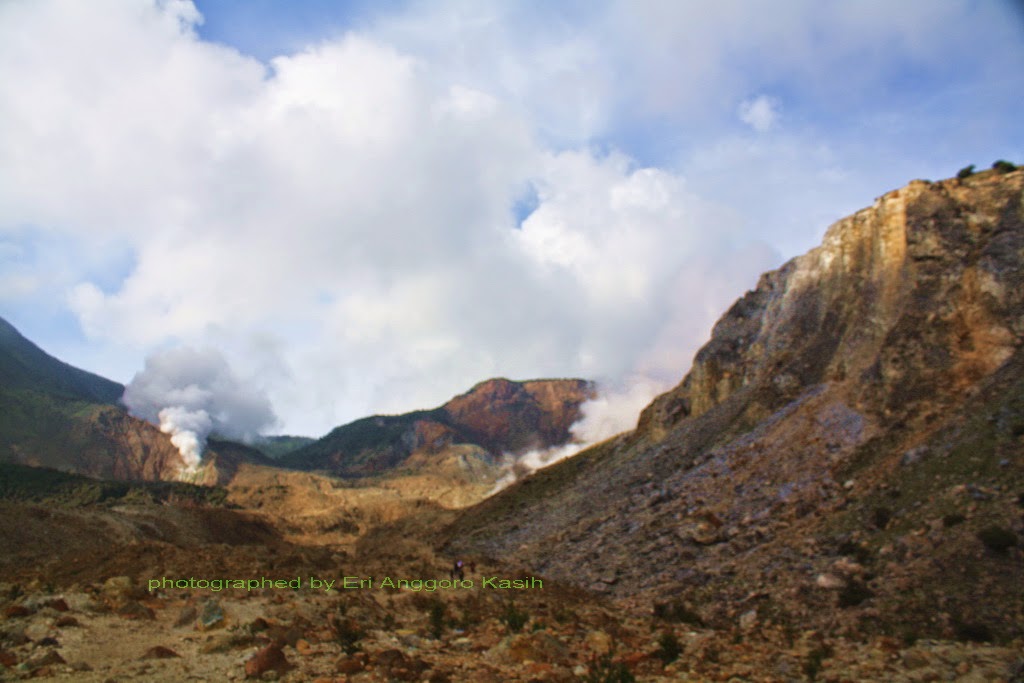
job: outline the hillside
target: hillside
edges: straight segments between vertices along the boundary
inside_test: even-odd
[[[0,391],[29,390],[40,392],[59,398],[101,403],[117,403],[125,388],[117,383],[69,365],[51,356],[23,336],[6,320],[0,317]]]
[[[352,477],[379,475],[396,469],[445,471],[454,474],[493,473],[503,453],[519,454],[531,449],[565,444],[571,439],[570,428],[580,416],[580,405],[594,395],[593,385],[580,379],[537,380],[520,382],[499,378],[479,383],[467,392],[450,400],[441,407],[393,416],[372,416],[338,427],[319,440],[285,455],[278,460],[279,465],[307,470],[322,470],[339,476]]]
[[[157,427],[131,416],[117,403],[125,389],[122,385],[69,365],[49,355],[24,337],[10,324],[0,318],[0,462],[51,468],[102,479],[160,481],[177,479],[184,463],[179,452]],[[271,461],[259,452],[240,444],[212,441],[204,459],[207,464],[194,483],[227,483],[241,461],[266,464]]]
[[[1024,532],[1024,173],[988,171],[963,180],[915,181],[830,227],[821,246],[767,274],[720,319],[683,381],[643,410],[637,429],[538,473],[461,514],[446,534],[448,550],[508,558],[615,598],[627,609],[653,609],[696,623],[741,630],[763,627],[861,637],[872,634],[1004,641],[1024,637],[1024,562],[1020,548]]]

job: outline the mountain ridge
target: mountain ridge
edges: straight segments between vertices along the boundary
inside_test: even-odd
[[[25,337],[5,319],[0,316],[0,386],[9,389],[33,389],[74,399],[114,404],[118,402],[124,391],[123,385],[90,372],[72,366],[50,355]]]
[[[399,415],[379,415],[363,418],[338,427],[320,439],[281,457],[278,462],[283,466],[307,470],[326,470],[341,476],[373,476],[407,465],[418,468],[434,464],[454,447],[462,447],[457,461],[465,468],[477,467],[494,471],[503,454],[518,454],[533,448],[546,448],[567,443],[571,438],[570,427],[581,417],[580,406],[595,395],[594,383],[579,379],[550,379],[515,381],[504,378],[493,378],[480,382],[437,408],[414,411]]]

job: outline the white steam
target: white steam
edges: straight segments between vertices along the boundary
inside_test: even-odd
[[[182,347],[155,353],[147,358],[144,369],[136,375],[127,386],[122,400],[132,415],[159,425],[161,431],[171,436],[171,441],[180,452],[186,464],[186,471],[193,472],[198,469],[208,436],[212,433],[249,442],[258,436],[261,431],[274,425],[277,420],[266,394],[242,382],[231,370],[225,358],[217,350]]]
[[[633,377],[617,386],[599,386],[597,396],[581,405],[581,416],[570,428],[571,442],[564,445],[541,449],[533,449],[520,455],[508,454],[504,455],[505,471],[488,495],[498,492],[514,482],[542,468],[574,455],[591,446],[635,427],[641,411],[658,395],[668,389],[669,385],[643,377]]]

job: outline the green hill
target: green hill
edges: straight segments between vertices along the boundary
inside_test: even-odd
[[[51,356],[23,336],[6,320],[0,317],[0,391],[31,389],[58,398],[100,403],[117,403],[124,391],[123,385],[74,367]]]

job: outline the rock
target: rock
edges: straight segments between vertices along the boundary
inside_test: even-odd
[[[197,608],[193,605],[187,605],[180,611],[174,625],[176,627],[182,627],[190,625],[197,619],[198,615]]]
[[[537,661],[555,664],[562,663],[567,658],[568,650],[562,642],[547,633],[541,632],[526,634],[519,634],[507,637],[495,647],[488,651],[488,656],[510,664],[518,664],[528,661]]]
[[[58,598],[47,601],[45,604],[45,606],[53,609],[60,612],[65,612],[69,611],[69,607],[66,601],[62,598]]]
[[[758,614],[756,609],[752,609],[740,615],[739,622],[739,628],[744,631],[749,631],[756,627],[758,623]]]
[[[12,653],[2,649],[0,649],[0,666],[9,667],[14,667],[18,662],[17,656]]]
[[[247,678],[260,678],[270,670],[282,675],[292,668],[279,645],[273,643],[258,651],[249,659],[245,663],[245,673]]]
[[[21,618],[29,616],[33,613],[30,609],[22,605],[12,605],[4,609],[3,614],[5,618]]]
[[[593,630],[588,632],[584,640],[585,645],[589,651],[597,655],[603,655],[611,651],[613,647],[612,637],[603,631],[597,630]]]
[[[909,670],[915,670],[926,666],[932,662],[922,653],[916,650],[909,650],[902,655],[902,665]]]
[[[75,617],[68,615],[62,615],[53,622],[53,626],[57,628],[77,627],[82,626]]]
[[[151,620],[155,619],[155,614],[152,609],[134,600],[130,600],[123,605],[117,610],[117,614],[122,617],[128,619]]]
[[[281,644],[286,644],[294,648],[299,640],[304,636],[302,629],[295,626],[273,625],[267,629],[266,634],[270,639]]]
[[[350,656],[343,656],[338,659],[335,664],[335,668],[338,673],[349,675],[360,673],[365,669],[366,661],[366,656],[362,653],[358,653]]]
[[[145,652],[140,659],[144,660],[180,658],[180,655],[174,651],[164,646],[154,646]]]
[[[259,633],[267,630],[270,626],[266,619],[262,617],[258,617],[247,625],[247,629],[252,633]]]
[[[102,594],[112,597],[124,597],[132,593],[133,587],[133,583],[130,577],[126,576],[117,576],[107,579],[104,583],[102,589]]]
[[[65,664],[66,662],[61,655],[54,650],[51,649],[44,654],[28,660],[27,664],[29,668],[33,669],[45,666],[60,664]]]
[[[221,605],[216,599],[210,598],[204,602],[200,611],[196,624],[196,628],[203,631],[218,628],[224,626],[225,622],[225,614]]]
[[[430,667],[419,658],[410,658],[397,649],[390,649],[375,654],[371,659],[372,663],[389,678],[404,681],[419,681],[422,673]]]
[[[830,590],[838,590],[844,588],[846,585],[846,581],[835,574],[827,573],[821,573],[816,578],[815,583],[818,587]]]
[[[833,563],[832,569],[839,574],[846,576],[861,576],[865,571],[863,565],[844,557]]]
[[[224,634],[214,637],[200,647],[200,653],[209,654],[224,652],[243,647],[247,647],[253,644],[253,639],[251,635],[239,633],[233,634]]]
[[[31,641],[24,627],[20,626],[7,626],[0,634],[0,639],[8,645],[14,647],[26,644]]]
[[[904,453],[901,459],[901,465],[905,467],[912,465],[920,461],[927,454],[927,448],[923,446],[918,446],[920,447],[912,448]]]

